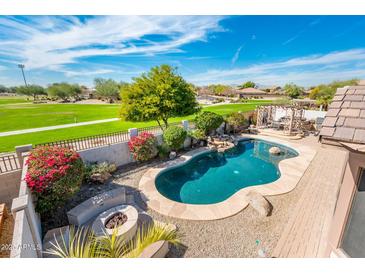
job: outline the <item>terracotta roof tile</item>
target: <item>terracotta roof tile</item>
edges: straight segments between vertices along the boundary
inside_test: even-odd
[[[349,108],[351,103],[350,101],[342,101],[342,106],[340,107],[345,108]]]
[[[360,101],[362,102],[351,102],[351,108],[365,109],[365,101]]]
[[[360,95],[365,95],[365,89],[356,89],[356,90],[355,94]]]
[[[320,132],[321,137],[339,141],[343,141],[355,143],[365,144],[365,86],[348,86],[350,87],[338,88],[331,104],[330,105],[325,118],[323,122],[323,126]]]
[[[365,118],[365,110],[361,110],[360,117]]]
[[[363,95],[346,95],[344,99],[342,100],[349,101],[362,101],[364,97]]]
[[[322,126],[330,127],[334,127],[336,125],[337,117],[328,117],[323,121]]]
[[[361,129],[356,129],[355,132],[353,139],[354,141],[358,142],[365,143],[365,130]]]
[[[352,141],[354,135],[355,129],[353,128],[341,127],[337,127],[333,136],[335,138],[337,138],[343,140],[348,140]]]
[[[343,100],[345,96],[343,95],[336,95],[333,97],[333,101],[342,101]]]
[[[336,101],[332,102],[329,106],[329,108],[340,108],[343,102],[341,101]]]
[[[341,110],[339,114],[340,116],[351,117],[358,117],[360,113],[360,109],[341,109]]]
[[[338,108],[336,109],[329,109],[327,112],[326,116],[329,117],[333,117],[338,116],[340,109]]]
[[[338,88],[336,92],[336,95],[345,95],[347,91],[347,88]]]
[[[344,122],[346,118],[341,116],[339,116],[336,122],[336,127],[341,126],[345,125],[344,124]]]
[[[356,128],[365,129],[365,119],[363,118],[346,118],[345,123],[344,121],[344,125],[345,127],[349,127]]]
[[[320,130],[320,135],[325,136],[332,137],[334,133],[335,129],[336,128],[330,127],[322,127],[321,132]]]

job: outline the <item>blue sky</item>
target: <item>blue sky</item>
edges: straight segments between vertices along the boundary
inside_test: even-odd
[[[179,72],[189,81],[199,85],[215,83],[236,84],[251,80],[263,86],[280,85],[290,82],[305,86],[310,86],[338,79],[365,78],[365,16],[80,16],[18,16],[12,17],[0,16],[0,83],[8,86],[22,84],[22,76],[16,64],[24,62],[26,77],[30,83],[45,85],[54,82],[64,81],[92,86],[94,77],[112,78],[119,81],[128,81],[153,66],[166,63],[177,67]]]

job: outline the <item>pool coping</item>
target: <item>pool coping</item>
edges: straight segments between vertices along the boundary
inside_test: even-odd
[[[278,165],[281,175],[276,181],[267,184],[247,187],[240,190],[222,202],[207,205],[187,204],[174,201],[165,197],[156,189],[155,180],[159,173],[166,169],[180,165],[185,163],[193,157],[211,150],[205,147],[190,151],[174,160],[164,163],[153,168],[148,169],[141,178],[139,184],[142,198],[149,208],[161,214],[171,217],[190,220],[214,220],[226,218],[234,215],[246,208],[249,204],[247,194],[251,191],[255,191],[264,196],[270,196],[288,193],[294,189],[308,167],[315,155],[317,151],[308,146],[291,142],[273,137],[259,135],[243,134],[236,139],[251,138],[280,144],[296,150],[299,155],[295,157],[281,160]]]

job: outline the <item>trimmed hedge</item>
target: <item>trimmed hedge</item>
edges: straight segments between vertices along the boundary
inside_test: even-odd
[[[179,150],[182,146],[184,142],[187,135],[187,131],[181,127],[175,126],[170,126],[164,131],[163,136],[165,142],[171,149],[175,150]]]
[[[204,111],[197,115],[195,119],[195,125],[197,129],[202,130],[207,136],[212,131],[217,129],[224,121],[223,117],[220,115],[212,112],[206,111]]]

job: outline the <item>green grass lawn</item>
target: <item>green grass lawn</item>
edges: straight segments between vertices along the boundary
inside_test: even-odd
[[[4,97],[0,97],[0,105],[11,104],[23,103],[32,102],[28,100],[27,101],[27,97],[21,96],[2,96]]]
[[[69,128],[39,132],[15,135],[12,136],[0,137],[0,152],[13,151],[15,146],[26,144],[37,144],[41,143],[87,136],[95,135],[104,133],[108,133],[126,130],[133,127],[137,127],[137,128],[157,125],[156,121],[146,122],[136,122],[118,121],[116,122],[112,122]],[[221,105],[204,107],[204,111],[211,111],[223,115],[233,112],[240,111],[249,111],[254,110],[257,105],[259,105],[272,102],[267,100],[255,100],[257,101],[252,101],[242,104],[237,104]],[[175,122],[188,119],[194,119],[194,114],[189,116],[173,118],[168,121]],[[104,114],[99,113],[99,117],[91,120],[110,118],[117,117],[117,116],[99,118]],[[112,111],[106,107],[106,112],[110,114]],[[119,108],[115,105],[113,106],[106,105],[112,109],[114,107]],[[76,105],[83,108],[84,105]],[[96,105],[86,105],[95,107]],[[105,105],[97,105],[99,107]]]
[[[0,132],[10,131],[24,129],[41,127],[75,123],[75,121],[80,122],[105,119],[118,117],[120,106],[115,104],[83,104],[7,104],[2,104],[0,107]]]

